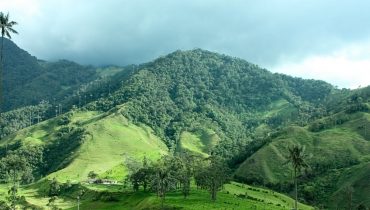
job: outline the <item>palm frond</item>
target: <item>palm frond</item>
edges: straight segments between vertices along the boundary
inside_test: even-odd
[[[9,31],[6,30],[5,33],[7,38],[8,37],[10,39],[11,39],[11,35],[10,35]]]
[[[4,17],[5,22],[8,22],[9,20],[9,13],[7,13]]]
[[[9,22],[10,27],[11,26],[18,25],[18,23],[14,21],[10,21],[12,22]]]
[[[9,21],[9,13],[5,14],[2,12],[0,12],[0,21],[1,35],[2,37],[6,37],[10,39],[11,39],[11,37],[10,32],[15,34],[19,34],[18,33],[15,29],[11,28],[15,25],[17,25],[17,22],[13,21]]]
[[[302,169],[308,167],[308,165],[305,161],[306,156],[304,152],[305,151],[305,147],[300,145],[295,145],[292,147],[288,147],[288,154],[289,154],[287,163],[288,162],[292,164],[293,168],[300,172]]]
[[[12,28],[8,28],[9,31],[15,34],[18,34],[18,32]]]

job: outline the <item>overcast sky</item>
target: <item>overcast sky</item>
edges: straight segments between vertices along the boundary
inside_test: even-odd
[[[188,49],[201,48],[241,58],[275,72],[280,72],[295,76],[325,80],[340,87],[353,88],[370,85],[370,1],[365,0],[205,0],[40,0],[0,0],[0,11],[9,12],[11,19],[20,23],[15,27],[20,35],[13,35],[13,40],[22,48],[41,59],[49,60],[68,59],[83,64],[103,65],[110,64],[121,65],[146,62],[179,49]]]

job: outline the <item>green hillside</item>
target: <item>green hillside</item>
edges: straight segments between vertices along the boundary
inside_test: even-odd
[[[347,113],[341,112],[332,116],[318,120],[305,127],[289,127],[284,129],[265,146],[260,149],[241,164],[235,173],[238,178],[253,183],[264,183],[277,189],[282,189],[286,192],[292,191],[292,186],[288,186],[292,179],[292,172],[288,164],[282,164],[287,161],[287,148],[295,144],[300,144],[305,146],[307,157],[307,161],[310,166],[305,176],[301,177],[301,197],[303,197],[309,202],[325,203],[334,208],[334,205],[342,205],[348,201],[342,197],[345,196],[345,188],[350,186],[354,188],[353,201],[355,206],[362,203],[369,205],[368,195],[370,191],[368,180],[370,173],[369,167],[370,159],[370,141],[367,128],[368,129],[370,125],[370,114],[366,112]],[[329,118],[336,118],[337,124],[328,125],[323,122],[330,122]],[[320,124],[328,128],[323,128],[317,131],[316,126]]]
[[[188,150],[195,153],[200,154],[204,156],[208,156],[214,147],[219,143],[220,139],[214,131],[210,130],[198,130],[194,132],[183,131],[180,137],[180,145],[179,145],[181,150]]]
[[[46,206],[48,200],[45,196],[48,190],[48,183],[55,177],[59,183],[80,185],[79,189],[85,189],[86,194],[82,201],[81,209],[140,209],[158,207],[159,201],[154,194],[145,192],[133,193],[122,185],[107,186],[94,184],[86,184],[87,176],[90,171],[95,171],[100,177],[121,182],[127,173],[123,161],[124,156],[128,156],[140,161],[144,155],[150,159],[154,160],[167,152],[167,148],[159,138],[155,136],[150,128],[144,125],[138,126],[129,122],[121,113],[126,107],[122,106],[105,113],[90,111],[75,111],[52,119],[22,130],[16,134],[9,136],[1,142],[1,146],[9,145],[18,140],[22,141],[24,145],[44,145],[45,149],[50,144],[57,144],[59,133],[68,126],[77,126],[85,129],[86,137],[81,145],[72,151],[67,158],[54,163],[53,167],[56,171],[50,174],[36,183],[22,187],[19,193],[25,197],[25,205],[36,207]],[[266,207],[274,209],[289,209],[294,201],[290,198],[267,189],[263,189],[236,183],[232,183],[225,186],[216,203],[209,200],[209,193],[204,190],[199,190],[193,185],[189,199],[184,200],[180,192],[172,192],[167,196],[166,205],[174,207],[180,207],[186,209],[240,209],[251,208],[262,209]],[[219,140],[215,133],[210,130],[203,130],[193,134],[184,132],[182,138],[188,147],[183,147],[206,155],[207,150],[204,146],[216,145]],[[76,194],[77,188],[72,187],[59,197],[56,203],[60,208],[76,209],[76,202],[72,195]],[[3,185],[0,197],[5,198],[7,185]],[[115,202],[107,202],[103,195],[114,198]],[[301,205],[302,209],[312,209],[307,206]]]
[[[76,118],[72,118],[72,122],[76,119],[76,123],[83,125],[89,134],[88,140],[81,146],[76,157],[67,167],[49,176],[56,176],[58,180],[84,181],[90,171],[94,171],[99,174],[107,173],[108,178],[115,178],[119,180],[123,179],[125,173],[117,174],[112,173],[112,169],[117,170],[117,167],[122,167],[121,171],[125,171],[122,165],[123,159],[125,155],[141,160],[144,155],[152,159],[156,159],[167,152],[167,148],[159,138],[155,136],[150,128],[143,126],[137,126],[130,123],[123,116],[118,113],[113,114],[100,119],[99,114],[91,117],[87,113],[77,114]]]
[[[64,182],[68,180],[73,182],[86,180],[88,172],[93,171],[102,174],[116,167],[122,167],[121,171],[125,172],[122,165],[124,156],[125,155],[141,160],[144,155],[154,159],[159,158],[161,154],[167,153],[167,149],[161,140],[154,135],[152,130],[145,126],[138,126],[131,123],[120,114],[120,109],[116,112],[111,113],[83,112],[78,111],[46,121],[21,131],[15,135],[5,139],[2,143],[3,146],[6,141],[9,145],[11,141],[22,140],[30,144],[51,144],[57,141],[58,135],[62,130],[69,126],[77,126],[85,129],[86,137],[83,143],[70,154],[73,158],[67,157],[66,160],[70,159],[67,167],[63,168],[57,168],[60,166],[54,166],[58,171],[49,175],[51,177],[55,177],[59,180]],[[63,117],[70,115],[68,124],[58,125]],[[118,178],[115,174],[108,173],[110,176],[121,179],[125,174],[121,173]]]

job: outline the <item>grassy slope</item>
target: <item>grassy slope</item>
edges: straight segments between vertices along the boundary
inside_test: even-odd
[[[268,109],[269,110],[265,112],[263,116],[264,118],[268,117],[272,117],[278,115],[284,115],[282,116],[292,115],[290,114],[296,110],[296,109],[293,105],[286,100],[285,99],[281,99],[271,103]]]
[[[74,113],[70,124],[78,125],[85,128],[90,134],[88,138],[76,152],[74,160],[65,168],[49,175],[45,179],[51,179],[55,176],[59,182],[65,182],[69,180],[74,183],[87,180],[87,174],[91,171],[95,171],[104,178],[114,179],[121,181],[126,173],[125,167],[123,165],[123,154],[140,161],[144,155],[151,159],[156,159],[167,152],[167,148],[161,140],[154,135],[151,129],[145,126],[138,126],[128,122],[119,112],[98,114],[97,112],[84,112],[78,112]],[[33,126],[22,130],[16,134],[8,137],[1,142],[2,145],[17,140],[23,140],[30,144],[43,144],[47,142],[52,142],[56,140],[56,132],[62,127],[57,124],[60,116]],[[37,184],[22,191],[29,203],[41,206],[45,206],[48,199],[39,197],[38,189],[36,189],[41,187]],[[58,201],[63,206],[69,206],[68,201]],[[0,188],[6,191],[7,185]],[[4,199],[6,193],[1,193]]]
[[[298,143],[305,146],[308,157],[308,162],[312,165],[316,163],[325,164],[346,164],[346,161],[353,159],[358,160],[361,164],[344,169],[340,169],[339,173],[340,181],[337,185],[337,191],[332,197],[332,202],[335,203],[346,186],[353,185],[355,188],[357,199],[362,201],[366,200],[366,205],[370,204],[368,197],[370,190],[369,182],[370,172],[369,163],[370,165],[370,142],[368,136],[369,131],[365,131],[364,123],[369,129],[370,115],[367,113],[357,113],[350,116],[351,120],[343,124],[318,132],[309,132],[307,128],[297,127],[292,127],[288,128],[271,143],[261,149],[245,161],[236,171],[236,175],[240,177],[252,177],[274,183],[285,181],[290,182],[292,178],[291,170],[288,165],[283,164],[286,160],[288,146]]]
[[[181,149],[189,150],[190,151],[199,154],[203,156],[207,156],[210,151],[219,141],[220,140],[218,136],[214,131],[210,130],[205,130],[201,129],[194,132],[185,131],[181,133],[180,140],[180,145]]]
[[[77,112],[73,114],[70,124],[78,125],[86,129],[89,134],[86,140],[80,148],[76,151],[75,158],[67,167],[50,175],[49,178],[55,177],[60,181],[64,182],[68,180],[73,181],[86,181],[89,170],[102,174],[111,170],[120,172],[120,175],[116,175],[112,172],[105,175],[111,178],[122,178],[124,169],[122,165],[124,155],[132,157],[140,161],[144,155],[152,159],[159,158],[161,154],[166,153],[167,149],[164,143],[157,137],[153,133],[151,129],[145,126],[138,126],[128,122],[120,113],[119,110],[117,112],[100,114],[96,112]],[[22,130],[16,134],[5,139],[1,144],[9,143],[15,140],[22,140],[32,144],[41,144],[54,141],[57,139],[56,132],[62,127],[57,124],[59,117],[38,124]]]
[[[365,163],[349,168],[345,169],[341,176],[340,176],[339,180],[337,184],[338,190],[329,198],[330,202],[329,203],[332,208],[343,206],[348,206],[348,193],[347,186],[353,186],[353,203],[358,205],[362,203],[368,206],[370,205],[370,198],[369,194],[370,190],[370,162]]]
[[[53,177],[57,177],[57,179],[63,182],[67,180],[76,181],[85,181],[89,171],[94,171],[100,174],[104,174],[105,177],[121,180],[125,174],[125,170],[122,164],[124,155],[132,157],[138,160],[142,159],[144,155],[152,159],[159,158],[161,154],[166,153],[166,146],[153,133],[150,129],[144,126],[137,126],[130,123],[120,114],[116,113],[103,117],[96,115],[91,117],[88,112],[77,114],[74,118],[79,121],[78,123],[83,125],[91,135],[85,143],[80,148],[77,156],[69,166],[49,176]]]

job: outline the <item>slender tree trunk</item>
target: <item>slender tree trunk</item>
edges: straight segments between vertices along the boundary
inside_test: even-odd
[[[164,209],[164,199],[165,201],[164,193],[162,193],[161,196],[161,209]]]
[[[3,57],[3,42],[4,38],[2,35],[2,39],[1,50],[1,63],[2,65]]]
[[[2,115],[3,99],[3,48],[4,40],[4,36],[2,36],[1,46],[0,59],[0,122],[2,119],[1,115]],[[0,136],[0,140],[2,138],[1,134]]]
[[[215,182],[216,181],[212,180],[211,191],[211,198],[214,203],[216,200],[216,195],[217,191]]]
[[[17,175],[15,171],[13,171],[13,184],[11,194],[12,198],[12,202],[11,206],[12,210],[16,210],[16,200],[17,194],[16,196],[17,182],[16,184],[17,179],[16,177]]]
[[[349,197],[349,210],[352,210],[352,191],[350,188]]]
[[[295,167],[294,172],[295,186],[295,210],[298,210],[298,194],[297,190],[298,192],[297,185],[297,170]]]

